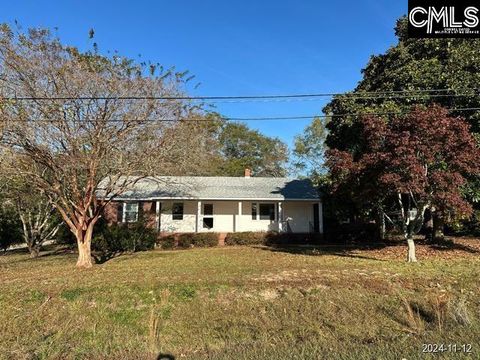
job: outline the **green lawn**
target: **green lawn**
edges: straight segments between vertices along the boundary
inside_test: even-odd
[[[280,251],[264,248],[232,247],[175,251],[153,251],[118,257],[90,270],[79,271],[74,268],[75,254],[53,253],[31,261],[25,253],[0,256],[0,359],[156,359],[159,353],[173,354],[178,359],[367,359],[466,358],[465,354],[449,353],[433,355],[422,354],[422,343],[473,344],[471,358],[480,359],[480,255],[467,245],[454,250],[419,247],[419,264],[404,264],[405,247],[388,247],[380,250],[342,251],[302,249]]]

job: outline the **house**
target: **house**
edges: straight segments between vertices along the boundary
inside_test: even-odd
[[[140,180],[130,189],[110,203],[104,216],[111,223],[129,223],[138,221],[141,216],[149,227],[155,227],[161,234],[176,233],[211,232],[220,233],[255,231],[271,231],[295,233],[323,233],[322,204],[318,193],[309,180],[303,179],[252,177],[247,169],[244,177],[204,177],[184,176],[174,177],[168,176],[148,177]]]

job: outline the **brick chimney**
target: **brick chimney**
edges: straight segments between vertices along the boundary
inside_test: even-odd
[[[244,175],[245,178],[250,178],[251,176],[251,169],[247,168],[245,168]]]

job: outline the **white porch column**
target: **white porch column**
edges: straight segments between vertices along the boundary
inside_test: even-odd
[[[282,202],[278,202],[278,211],[277,216],[278,226],[278,230],[279,232],[283,232],[283,204]]]
[[[318,218],[319,226],[319,233],[323,234],[323,206],[322,202],[319,202],[318,205],[318,212],[319,220]]]
[[[160,205],[160,201],[156,201],[156,225],[157,231],[160,231],[161,229],[161,218]]]
[[[203,202],[199,201],[197,203],[197,216],[196,221],[196,232],[200,232],[201,227],[202,229],[201,218],[201,209],[202,203]]]
[[[242,212],[242,201],[238,201],[238,211],[237,216],[234,217],[234,227],[233,231],[236,232],[240,231],[241,227],[240,227]]]

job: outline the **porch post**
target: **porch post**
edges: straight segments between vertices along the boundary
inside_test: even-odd
[[[320,202],[318,204],[318,214],[319,220],[318,218],[319,226],[319,233],[322,234],[323,234],[323,204],[324,203]]]
[[[156,223],[157,231],[160,231],[161,229],[161,222],[160,215],[161,217],[160,206],[160,201],[156,201]]]
[[[197,203],[197,207],[196,228],[196,232],[199,232],[201,228],[201,201],[198,201]]]
[[[283,204],[282,202],[278,202],[278,211],[277,216],[278,226],[278,230],[279,232],[283,232],[283,210],[282,206]]]
[[[240,221],[242,214],[242,201],[238,201],[238,214],[235,218],[234,216],[234,227],[233,231],[236,232],[240,230]]]

